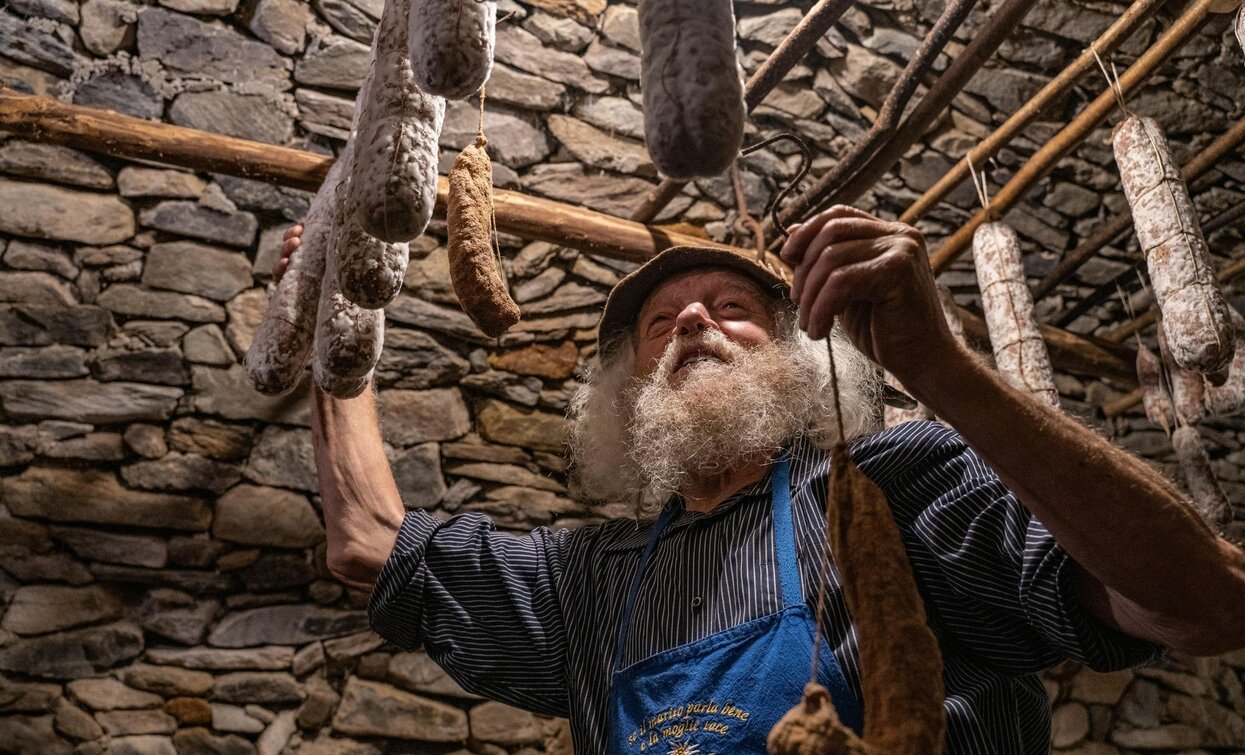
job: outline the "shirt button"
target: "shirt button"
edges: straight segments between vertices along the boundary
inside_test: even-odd
[[[697,612],[701,609],[703,602],[702,598],[699,596],[694,596],[691,601],[691,607],[694,612]]]

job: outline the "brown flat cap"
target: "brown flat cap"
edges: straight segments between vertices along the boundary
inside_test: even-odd
[[[675,246],[661,252],[622,279],[612,290],[606,302],[598,331],[598,353],[603,356],[615,347],[633,325],[646,300],[653,290],[678,273],[697,268],[728,268],[741,273],[754,280],[766,291],[772,291],[776,297],[785,296],[790,284],[784,272],[758,262],[755,256],[742,254],[725,248],[686,246]]]

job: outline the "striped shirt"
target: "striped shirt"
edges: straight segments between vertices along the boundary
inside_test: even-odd
[[[933,422],[910,422],[852,443],[852,457],[886,495],[900,529],[944,662],[949,755],[1033,755],[1049,752],[1050,705],[1036,672],[1070,658],[1099,670],[1113,670],[1156,661],[1162,648],[1105,627],[1076,601],[1070,558],[954,430]],[[523,537],[498,532],[489,518],[465,513],[443,523],[423,511],[408,512],[371,598],[370,615],[375,631],[406,650],[422,647],[466,690],[537,713],[570,718],[577,753],[604,752],[609,712],[609,686],[619,618],[651,524],[620,519],[572,530],[538,529]],[[781,609],[767,475],[705,514],[681,510],[663,535],[640,585],[633,624],[623,655],[625,665]],[[792,507],[804,596],[815,605],[829,467],[828,454],[800,440],[791,446]],[[821,626],[851,686],[861,696],[857,640],[833,564]]]

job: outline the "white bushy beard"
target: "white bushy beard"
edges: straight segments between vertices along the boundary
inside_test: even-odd
[[[575,495],[591,501],[634,504],[636,516],[652,515],[684,484],[716,477],[747,462],[769,457],[791,440],[806,436],[819,446],[827,449],[838,436],[825,341],[812,341],[795,326],[793,315],[780,316],[777,336],[763,343],[746,347],[732,341],[713,328],[700,335],[673,338],[652,372],[643,379],[631,377],[634,353],[629,345],[620,345],[609,362],[593,368],[571,405]],[[846,438],[851,438],[876,429],[879,381],[876,367],[836,331],[835,352]],[[717,354],[722,360],[708,359],[685,367],[675,382],[674,370],[683,355],[696,348]]]

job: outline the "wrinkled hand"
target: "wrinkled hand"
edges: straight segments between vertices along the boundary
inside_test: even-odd
[[[274,282],[279,282],[288,268],[291,256],[301,243],[301,236],[304,230],[302,224],[296,224],[285,231],[283,238],[283,243],[280,256],[273,264],[272,271]]]
[[[798,307],[800,327],[813,339],[826,338],[837,316],[844,331],[858,349],[897,376],[905,384],[958,351],[941,311],[922,233],[907,224],[883,221],[856,208],[835,205],[794,228],[779,254],[795,270],[791,297]]]

